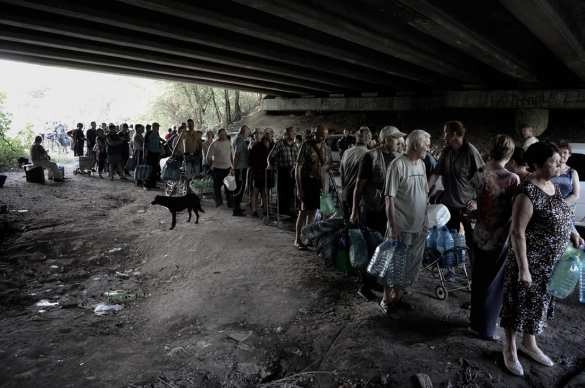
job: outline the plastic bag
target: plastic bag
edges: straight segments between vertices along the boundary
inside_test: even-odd
[[[445,205],[439,204],[431,204],[433,205],[428,205],[426,215],[428,228],[439,227],[445,226],[449,221],[451,217],[450,213],[448,209]]]
[[[367,243],[362,232],[360,228],[353,228],[348,231],[350,242],[349,256],[351,264],[354,268],[362,267],[368,264],[368,248]]]
[[[227,190],[231,191],[235,191],[237,187],[235,176],[231,175],[229,175],[224,178],[223,182],[227,189]]]
[[[336,210],[333,202],[331,198],[326,194],[321,194],[320,199],[320,211],[324,216],[328,216],[334,214]]]
[[[175,181],[179,180],[180,176],[180,163],[174,159],[169,158],[166,162],[162,170],[161,179],[165,181]]]

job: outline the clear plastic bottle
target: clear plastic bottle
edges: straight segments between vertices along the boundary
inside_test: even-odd
[[[426,239],[426,248],[429,249],[436,249],[437,247],[437,240],[438,228],[436,227],[432,227],[428,232]]]
[[[579,286],[579,302],[584,303],[585,303],[585,260],[581,260],[581,277],[580,275],[581,280]]]
[[[572,293],[580,277],[581,262],[579,258],[579,251],[571,247],[569,247],[565,253],[557,263],[555,266],[554,270],[548,285],[548,289],[551,295],[561,299],[565,298]]]
[[[392,269],[393,256],[399,242],[390,240],[386,240],[381,244],[377,247],[367,268],[367,272],[372,275],[380,278],[384,278],[389,271],[392,272],[393,268]]]
[[[456,231],[457,230],[452,230],[451,233],[453,237],[454,243],[455,254],[456,264],[461,264],[465,262],[465,257],[467,248],[466,244],[465,235]]]

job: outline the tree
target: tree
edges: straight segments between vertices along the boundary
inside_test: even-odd
[[[237,121],[241,120],[242,116],[242,113],[240,105],[240,92],[239,90],[235,90],[234,103],[234,111],[233,118],[232,116],[233,121]]]
[[[224,89],[224,119],[223,126],[226,128],[232,122],[231,111],[229,96],[229,91],[228,89]]]
[[[12,138],[7,135],[11,125],[11,116],[4,108],[4,103],[6,96],[0,91],[0,168],[5,168],[15,166],[18,158],[26,155],[26,150],[25,143],[19,139]]]

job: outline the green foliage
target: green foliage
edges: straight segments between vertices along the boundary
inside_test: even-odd
[[[226,120],[226,107],[225,90],[197,84],[174,82],[167,82],[160,85],[165,87],[164,91],[154,102],[151,112],[146,116],[148,121],[158,121],[163,129],[178,125],[190,118],[194,120],[197,128],[208,128],[217,127],[232,123],[231,118],[237,119],[237,115],[229,114],[230,119]],[[243,116],[256,109],[262,96],[256,93],[229,91],[229,108],[227,112],[233,112],[237,102]]]
[[[18,158],[26,155],[26,143],[19,139],[10,138],[7,134],[11,124],[11,119],[10,114],[3,109],[5,95],[0,92],[0,169],[4,169],[15,166]],[[32,132],[32,128],[28,128],[31,132]]]

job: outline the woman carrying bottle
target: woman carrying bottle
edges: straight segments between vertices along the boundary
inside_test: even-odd
[[[527,164],[534,173],[522,185],[513,205],[511,232],[511,244],[506,265],[504,298],[500,324],[505,330],[505,338],[503,352],[505,366],[513,374],[523,377],[524,371],[517,354],[517,349],[542,365],[553,366],[553,362],[537,345],[536,336],[542,333],[547,318],[551,297],[547,290],[554,266],[564,252],[571,238],[575,246],[579,246],[582,240],[576,232],[572,232],[572,214],[569,206],[551,180],[558,175],[561,163],[561,159],[558,148],[551,143],[539,142],[529,146],[525,156]],[[516,347],[516,333],[523,333],[523,339],[520,345]]]

